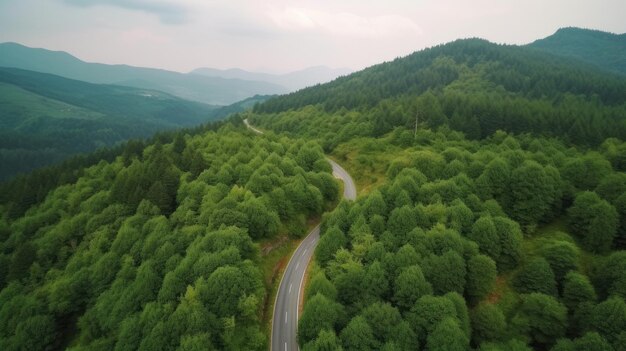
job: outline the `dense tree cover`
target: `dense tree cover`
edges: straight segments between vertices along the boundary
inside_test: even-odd
[[[529,44],[529,46],[534,48],[561,56],[573,58],[593,64],[600,68],[622,74],[626,74],[626,38],[626,34],[615,34],[596,30],[571,27],[562,28],[552,35]]]
[[[14,219],[22,215],[32,206],[38,204],[44,200],[50,191],[62,185],[73,183],[84,174],[86,169],[97,164],[102,161],[111,162],[117,157],[123,155],[126,159],[140,156],[146,146],[158,142],[162,144],[175,142],[175,139],[182,140],[182,138],[176,136],[186,134],[195,135],[217,130],[228,122],[222,121],[217,121],[190,128],[181,129],[177,131],[170,131],[160,132],[146,140],[133,139],[114,147],[100,149],[92,153],[72,157],[58,164],[38,169],[29,173],[19,175],[11,180],[0,183],[0,202],[8,213],[10,219]],[[243,124],[238,117],[234,116],[230,123]],[[199,162],[195,162],[193,167],[202,166]],[[183,151],[178,147],[177,152]]]
[[[457,41],[418,52],[391,62],[380,64],[330,83],[271,99],[255,108],[258,117],[253,122],[269,129],[310,136],[321,139],[326,149],[331,150],[339,143],[361,136],[381,136],[399,126],[413,127],[416,122],[434,128],[446,124],[470,138],[485,138],[500,130],[515,133],[531,132],[536,134],[559,137],[580,145],[598,145],[610,137],[626,139],[626,82],[622,77],[595,70],[587,65],[564,61],[560,58],[525,47],[503,46],[476,39]]]
[[[577,195],[573,205],[569,210],[570,225],[573,233],[580,236],[585,245],[589,250],[597,252],[607,252],[611,247],[616,233],[618,218],[617,212],[613,206],[593,192],[584,192]]]
[[[109,161],[102,161],[78,171],[76,178],[62,185],[53,185],[45,198],[32,204],[24,214],[9,213],[15,204],[10,202],[2,204],[0,263],[0,350],[36,350],[68,348],[74,350],[189,350],[204,349],[259,350],[267,348],[267,341],[259,321],[267,292],[258,265],[260,257],[255,241],[287,232],[301,235],[307,217],[316,216],[338,197],[339,189],[319,146],[314,143],[269,136],[258,137],[233,124],[225,124],[220,129],[189,134],[180,133],[133,148],[130,144]],[[13,196],[17,197],[22,190],[16,189]]]
[[[554,139],[537,138],[527,135],[515,137],[500,131],[484,141],[469,141],[458,133],[444,128],[437,131],[419,130],[416,138],[407,145],[398,131],[379,138],[360,138],[339,146],[335,154],[353,163],[353,168],[370,167],[352,152],[361,153],[383,163],[386,180],[375,190],[351,203],[343,203],[324,218],[316,260],[322,269],[313,278],[299,326],[299,342],[305,348],[314,350],[330,334],[334,343],[349,350],[401,349],[451,350],[552,349],[581,349],[595,343],[609,350],[620,347],[622,326],[626,321],[626,257],[615,239],[619,219],[626,215],[616,211],[614,205],[623,194],[623,173],[614,170],[607,153],[582,152]],[[571,170],[580,159],[598,179],[581,182],[580,174]],[[540,228],[558,218],[569,225],[547,237]]]
[[[363,334],[364,349],[451,349],[518,350],[581,347],[594,343],[618,349],[626,336],[616,332],[624,319],[622,308],[626,294],[626,257],[620,249],[626,248],[626,182],[623,173],[626,169],[626,82],[624,78],[527,48],[496,45],[474,39],[453,42],[370,68],[331,83],[276,98],[256,107],[247,118],[268,130],[314,139],[340,160],[345,161],[359,184],[376,188],[352,204],[343,204],[324,220],[317,259],[322,268],[328,304],[339,303],[345,314],[322,328],[344,347],[354,344],[356,329]],[[299,336],[300,345],[314,345],[321,330],[308,330],[304,324]],[[315,320],[314,311],[312,299],[305,303],[303,318]],[[371,310],[379,311],[385,318],[371,316]]]

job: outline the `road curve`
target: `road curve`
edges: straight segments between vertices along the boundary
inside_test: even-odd
[[[303,282],[306,270],[318,242],[320,233],[320,229],[318,224],[305,238],[294,252],[285,270],[279,286],[275,301],[272,325],[271,351],[286,351],[299,350],[297,339],[298,307],[300,304],[300,297],[303,296]],[[332,160],[328,159],[332,167],[334,176],[342,180],[344,184],[344,191],[343,195],[345,199],[352,200],[356,199],[356,188],[352,179],[345,169]]]
[[[243,120],[243,121],[247,128],[251,129],[253,131],[258,134],[264,134],[261,130],[257,129],[251,125],[250,124],[247,118]]]
[[[281,280],[275,300],[272,324],[271,351],[291,351],[300,350],[297,341],[298,307],[300,303],[300,298],[303,294],[303,283],[306,270],[319,239],[320,229],[318,224],[304,239],[292,255]],[[333,160],[327,158],[332,167],[333,175],[344,182],[343,197],[348,200],[355,200],[357,194],[355,184],[349,173]],[[247,119],[243,119],[246,126],[258,134],[263,134],[263,132],[251,126]]]

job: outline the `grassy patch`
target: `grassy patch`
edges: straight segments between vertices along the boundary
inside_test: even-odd
[[[532,257],[539,256],[542,248],[551,241],[565,241],[573,243],[579,248],[580,256],[579,265],[581,272],[588,275],[597,256],[582,249],[573,236],[568,233],[568,229],[564,218],[558,218],[553,222],[540,226],[533,235],[524,237],[522,247],[524,259],[527,260]],[[519,269],[499,275],[493,290],[485,299],[483,302],[497,304],[504,314],[510,318],[515,311],[519,302],[519,295],[513,288],[511,284],[512,279]]]
[[[402,151],[394,147],[387,145],[379,140],[371,138],[361,138],[339,145],[333,153],[334,158],[350,173],[355,182],[359,195],[365,195],[386,182],[386,172],[389,165]]]
[[[580,251],[580,257],[579,266],[583,274],[588,274],[597,256],[582,249],[577,243],[574,237],[570,235],[564,218],[558,218],[553,222],[540,226],[533,235],[524,237],[522,247],[524,259],[527,260],[532,257],[539,256],[542,248],[551,241],[566,241],[576,244]],[[505,315],[509,316],[515,310],[519,300],[519,295],[510,284],[518,269],[515,270],[498,276],[495,286],[492,292],[486,297],[485,302],[490,303],[497,304]]]
[[[553,222],[539,227],[535,235],[524,240],[524,246],[523,246],[526,257],[537,255],[542,246],[546,244],[547,242],[557,240],[570,242],[574,244],[578,247],[580,254],[579,266],[582,273],[589,275],[595,260],[599,256],[583,249],[582,247],[573,236],[569,234],[565,219],[561,217]]]
[[[557,240],[575,243],[575,241],[572,236],[567,233],[567,227],[563,218],[560,218],[550,223],[539,227],[533,235],[524,237],[523,250],[526,257],[534,256],[539,254],[539,250],[548,242]]]

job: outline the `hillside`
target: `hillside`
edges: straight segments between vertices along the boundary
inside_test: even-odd
[[[116,158],[78,170],[82,174],[73,182],[53,189],[43,201],[34,201],[26,213],[18,214],[9,209],[15,205],[3,200],[0,221],[0,349],[5,350],[32,349],[113,350],[171,350],[199,345],[207,349],[262,350],[267,341],[260,327],[260,321],[271,284],[261,267],[268,258],[260,249],[260,243],[295,239],[307,229],[307,219],[318,215],[339,197],[339,188],[318,145],[279,137],[258,137],[247,131],[240,120],[229,123],[174,134],[172,138],[154,140],[146,147],[127,144]],[[8,191],[21,201],[28,190],[13,186]]]
[[[609,71],[626,75],[626,34],[615,34],[594,30],[569,27],[571,28],[562,28],[552,35],[527,45],[530,47],[561,56],[577,59],[594,65],[598,67]]]
[[[524,47],[498,45],[477,39],[460,40],[414,53],[408,56],[374,66],[326,84],[271,99],[254,109],[259,116],[254,123],[279,131],[289,131],[301,135],[324,137],[323,143],[331,147],[341,141],[358,135],[379,136],[399,126],[413,126],[417,117],[419,122],[434,128],[446,124],[472,138],[485,138],[500,130],[516,133],[532,132],[541,135],[555,136],[580,144],[598,144],[608,137],[626,138],[626,81],[623,77],[604,72],[577,61],[565,59]],[[305,113],[294,113],[302,109]]]
[[[301,350],[343,349],[348,350],[583,350],[592,345],[609,350],[621,348],[626,338],[626,291],[621,283],[626,277],[626,120],[626,79],[580,62],[528,48],[496,45],[480,39],[461,40],[415,53],[297,93],[276,97],[256,106],[246,117],[259,129],[315,140],[351,173],[364,194],[355,203],[345,203],[324,218],[297,333]]]
[[[158,69],[136,67],[124,65],[110,65],[84,62],[67,53],[27,47],[16,43],[1,43],[0,48],[0,67],[11,67],[58,75],[68,78],[94,83],[121,85],[162,91],[189,100],[197,101],[213,105],[227,105],[257,95],[268,95],[286,92],[285,88],[271,83],[256,81],[246,81],[238,79],[227,79],[216,77],[208,77],[195,74],[186,74]]]
[[[211,113],[218,115],[215,107],[188,101],[158,91],[109,85],[98,85],[30,71],[8,68],[0,68],[0,161],[3,165],[0,179],[6,179],[20,172],[24,172],[60,161],[73,154],[92,151],[99,147],[110,146],[127,139],[147,137],[160,130],[190,126],[206,122],[212,118]]]
[[[271,74],[245,71],[240,69],[234,69],[222,70],[210,68],[198,68],[189,73],[213,77],[218,77],[230,79],[238,79],[260,81],[270,82],[285,87],[290,91],[295,91],[307,87],[328,82],[353,72],[346,68],[335,69],[324,66],[316,66],[284,74]]]

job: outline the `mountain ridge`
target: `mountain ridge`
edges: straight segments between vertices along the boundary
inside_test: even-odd
[[[128,139],[147,137],[158,131],[196,125],[224,116],[217,107],[185,100],[159,91],[121,86],[88,83],[50,74],[13,68],[0,67],[0,163],[3,164],[0,179],[5,179],[16,174],[53,163],[75,154],[93,151],[100,147],[111,146]]]
[[[16,43],[0,43],[0,67],[11,67],[52,74],[72,79],[85,81],[90,83],[124,85],[140,88],[159,90],[186,99],[214,105],[227,105],[257,95],[270,95],[286,92],[284,87],[267,82],[251,81],[228,79],[175,72],[162,69],[138,67],[120,64],[114,65],[86,62],[64,51],[56,51],[40,48],[33,48]]]
[[[592,29],[573,27],[565,27],[559,29],[553,34],[545,38],[534,41],[526,46],[542,51],[565,57],[576,59],[588,63],[605,70],[626,75],[626,33],[619,34]]]
[[[523,46],[494,44],[482,39],[463,39],[419,51],[393,61],[382,63],[322,85],[307,88],[297,92],[272,98],[264,103],[255,106],[249,121],[260,127],[293,135],[321,138],[325,151],[331,151],[340,143],[357,136],[370,136],[379,137],[399,127],[415,127],[418,112],[420,124],[435,128],[446,125],[474,139],[487,138],[496,132],[527,133],[562,138],[575,144],[586,145],[598,145],[609,137],[622,138],[626,137],[626,119],[622,118],[626,107],[626,82],[621,75],[603,70],[588,63]]]
[[[260,112],[277,112],[286,106],[296,108],[312,104],[324,103],[327,109],[349,108],[360,103],[360,99],[354,99],[354,90],[363,89],[367,90],[368,104],[374,104],[382,99],[391,97],[399,93],[406,94],[420,93],[430,89],[437,90],[441,85],[438,77],[446,81],[452,79],[461,72],[455,72],[448,67],[451,62],[439,62],[433,74],[422,74],[420,70],[434,63],[440,57],[448,58],[457,63],[462,62],[472,67],[487,59],[487,55],[492,55],[491,61],[504,60],[503,64],[518,69],[522,68],[532,73],[536,69],[563,67],[573,75],[563,77],[570,80],[573,85],[561,84],[551,88],[565,90],[575,93],[585,89],[585,85],[576,79],[577,74],[593,75],[595,84],[605,79],[621,81],[621,77],[616,77],[614,73],[599,69],[585,62],[548,53],[541,50],[530,50],[525,46],[502,44],[496,44],[480,38],[461,39],[416,51],[408,55],[377,64],[325,84],[304,89],[300,91],[275,97],[255,109]],[[514,84],[509,78],[490,76],[493,83],[506,86]],[[517,90],[534,88],[525,83],[516,88]],[[611,98],[624,99],[616,92],[611,90]],[[385,83],[373,84],[377,78],[382,78]],[[549,69],[545,69],[546,74],[554,75]]]

